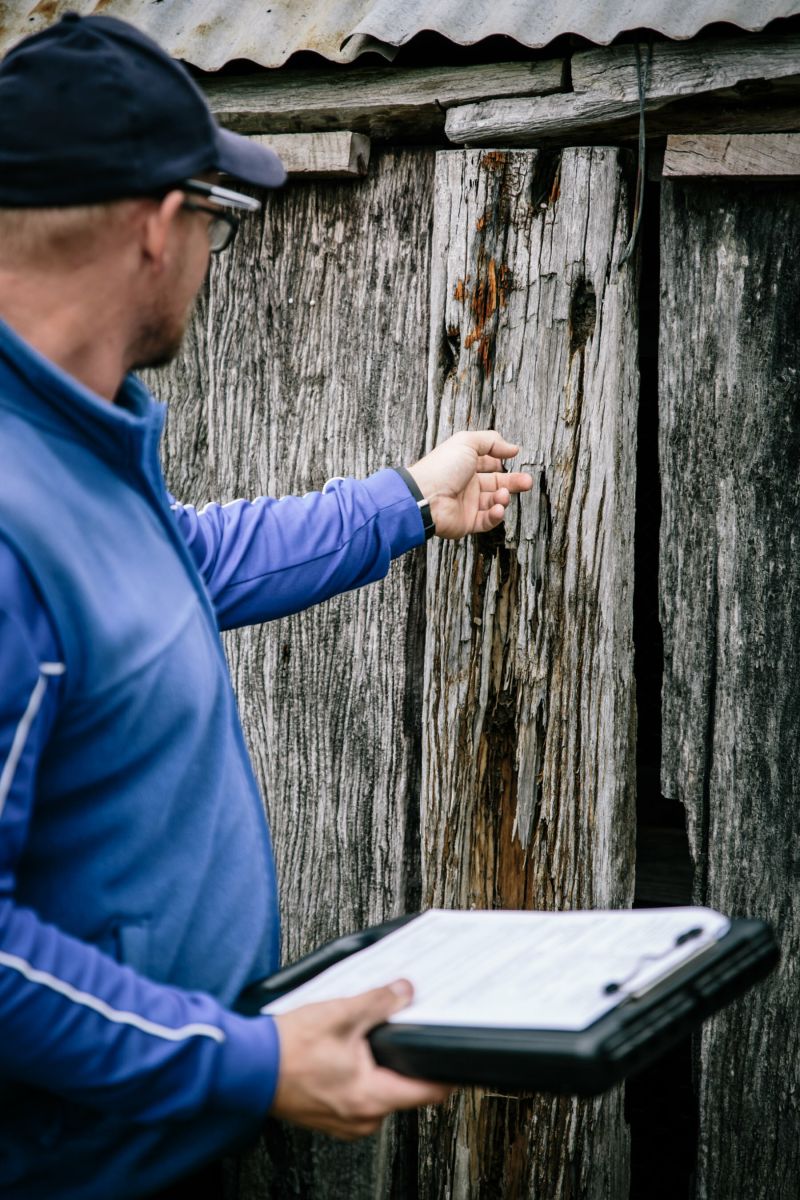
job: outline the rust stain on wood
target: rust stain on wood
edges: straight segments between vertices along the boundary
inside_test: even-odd
[[[560,169],[557,169],[554,175],[551,187],[547,199],[547,204],[550,208],[556,203],[560,195]]]
[[[486,269],[485,278],[479,278],[473,290],[470,305],[476,325],[465,338],[465,349],[477,344],[479,359],[486,375],[490,373],[493,357],[493,345],[495,330],[491,329],[487,331],[486,327],[497,311],[506,306],[512,278],[510,269],[506,263],[502,263],[498,266],[494,258],[490,257],[485,261]],[[482,246],[478,255],[479,268],[482,265],[485,257]]]
[[[453,293],[453,298],[461,303],[465,302],[467,294],[467,284],[470,282],[471,276],[467,275],[464,279],[459,278],[456,282]]]
[[[473,330],[467,337],[464,344],[467,349],[477,343],[477,353],[485,375],[490,373],[492,365],[492,350],[489,337],[483,334],[478,330]]]
[[[502,172],[505,168],[508,158],[507,152],[496,150],[491,150],[481,155],[480,164],[483,169],[490,172]]]
[[[498,268],[493,258],[488,259],[486,279],[478,282],[473,292],[471,306],[476,322],[476,327],[483,327],[499,307],[505,307],[507,302],[507,294],[510,282],[510,271],[507,264],[501,264]]]

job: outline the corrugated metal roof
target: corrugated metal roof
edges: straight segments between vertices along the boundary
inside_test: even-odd
[[[123,0],[0,0],[0,54],[28,34],[47,26],[65,12],[94,13],[124,18],[149,33],[171,54],[209,72],[234,59],[247,59],[262,66],[279,67],[296,51],[313,51],[334,62],[349,63],[367,51],[377,51],[391,60],[398,48],[422,31],[436,31],[455,44],[470,45],[492,35],[504,35],[527,47],[540,48],[564,33],[579,34],[597,44],[609,44],[619,33],[642,27],[676,39],[690,38],[709,23],[726,22],[753,32],[777,18],[800,14],[800,0],[491,0],[283,0]]]

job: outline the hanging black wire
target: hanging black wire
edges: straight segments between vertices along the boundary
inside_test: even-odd
[[[634,52],[636,61],[639,103],[639,120],[638,157],[633,226],[631,236],[617,263],[618,270],[622,268],[630,258],[635,248],[640,226],[644,200],[644,190],[646,169],[645,99],[648,85],[653,52],[653,44],[651,40],[647,46],[647,54],[643,65],[639,42],[634,44]]]

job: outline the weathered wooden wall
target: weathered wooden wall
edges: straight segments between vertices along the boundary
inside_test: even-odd
[[[353,927],[423,904],[567,907],[630,904],[633,884],[634,705],[632,623],[637,327],[634,274],[614,266],[628,232],[629,203],[621,153],[608,148],[563,151],[451,151],[435,156],[427,151],[380,152],[363,181],[295,186],[270,199],[264,219],[246,224],[234,253],[216,262],[181,358],[156,384],[172,405],[164,456],[173,490],[190,501],[318,488],[327,477],[409,460],[456,428],[494,425],[518,441],[536,485],[497,533],[458,546],[436,544],[396,565],[388,582],[281,623],[229,637],[228,650],[248,735],[273,826],[283,905],[286,958]],[[800,213],[800,189],[694,182],[663,184],[660,377],[662,486],[661,611],[665,642],[663,790],[687,806],[699,902],[772,920],[784,940],[781,974],[706,1027],[699,1053],[700,1139],[697,1200],[794,1200],[800,1192],[798,1126],[798,838],[800,622],[800,413],[796,396],[800,329],[792,317],[800,272],[792,247]],[[389,1124],[381,1139],[355,1148],[277,1129],[243,1165],[239,1198],[397,1196],[620,1200],[628,1197],[627,1134],[619,1091],[593,1104],[468,1091],[440,1112]]]
[[[535,473],[536,487],[504,531],[472,543],[430,548],[425,652],[424,558],[417,553],[395,568],[389,582],[279,624],[232,635],[227,650],[274,834],[288,958],[340,932],[423,903],[566,907],[631,903],[633,878],[634,704],[631,625],[635,459],[636,335],[632,274],[614,267],[627,233],[628,201],[618,151],[572,150],[565,154],[452,152],[440,155],[435,196],[430,152],[380,154],[365,182],[294,187],[270,200],[264,220],[246,225],[233,254],[216,262],[180,361],[157,381],[171,408],[165,452],[171,487],[188,501],[306,490],[343,471],[361,475],[387,462],[413,460],[429,441],[458,428],[496,424],[524,446],[519,460]],[[529,1195],[620,1200],[628,1194],[626,1133],[619,1091],[599,1105],[464,1093],[454,1111],[421,1124],[418,1167],[413,1118],[366,1147],[345,1147],[307,1136],[276,1132],[244,1165],[240,1197]],[[420,876],[419,820],[424,823],[424,880]],[[436,259],[431,271],[429,231],[436,219]],[[428,732],[420,805],[422,729]]]
[[[783,959],[779,973],[704,1027],[699,1062],[700,1134],[697,1200],[795,1200],[800,1194],[800,833],[800,401],[800,326],[796,313],[800,284],[800,189],[796,184],[764,185],[692,182],[663,185],[660,381],[662,486],[661,599],[665,651],[662,787],[685,804],[695,865],[696,899],[733,915],[761,916],[772,921],[782,943]]]
[[[630,905],[633,895],[635,740],[632,616],[636,412],[638,385],[635,285],[630,269],[618,271],[615,264],[628,233],[627,192],[618,150],[577,150],[555,157],[531,151],[450,152],[437,155],[428,397],[430,441],[438,441],[461,427],[496,427],[521,444],[520,465],[534,473],[534,492],[513,509],[504,529],[463,544],[432,542],[428,562],[422,810],[424,903],[460,907],[565,908]],[[463,1092],[446,1112],[427,1117],[421,1144],[421,1196],[628,1199],[627,1138],[619,1089],[599,1103]]]
[[[245,221],[233,250],[217,260],[180,361],[150,380],[170,405],[164,464],[174,493],[189,502],[319,489],[330,476],[361,475],[395,462],[414,461],[424,448],[433,154],[420,151],[378,154],[365,181],[292,186],[268,199],[264,218]],[[229,635],[226,642],[242,715],[273,831],[282,904],[285,958],[291,959],[332,937],[418,905],[418,815],[424,550],[395,565],[388,581],[285,621]],[[348,1146],[308,1135],[277,1132],[243,1166],[242,1200],[295,1196],[371,1197],[402,1188],[407,1159],[390,1123],[382,1142]]]

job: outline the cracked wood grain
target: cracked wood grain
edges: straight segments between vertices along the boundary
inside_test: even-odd
[[[170,404],[164,461],[173,492],[190,503],[319,489],[332,475],[363,475],[391,463],[414,461],[424,447],[433,154],[419,151],[375,154],[367,180],[291,186],[269,198],[263,217],[246,220],[231,253],[214,260],[209,286],[193,321],[183,354],[171,368],[149,380]],[[249,746],[269,812],[279,879],[286,960],[296,958],[327,939],[413,908],[418,901],[418,814],[424,553],[418,550],[394,565],[387,581],[285,620],[226,635],[226,646]],[[241,1198],[344,1195],[360,1200],[388,1194],[406,1167],[390,1122],[381,1141],[352,1146],[273,1127],[268,1145],[245,1160]]]
[[[745,176],[761,178],[800,175],[800,133],[778,134],[744,134],[721,136],[672,135],[668,138],[663,165],[663,175],[667,177],[688,176]]]
[[[534,474],[534,491],[513,507],[501,530],[460,545],[432,543],[428,552],[427,616],[422,793],[423,902],[453,907],[563,908],[628,906],[633,898],[635,712],[632,629],[634,488],[638,373],[634,277],[614,266],[628,235],[628,196],[619,150],[579,149],[552,156],[531,151],[456,151],[437,154],[428,397],[430,438],[437,441],[459,428],[495,427],[522,446],[518,464]],[[533,1196],[542,1199],[622,1200],[628,1196],[627,1137],[619,1089],[599,1102],[462,1093],[446,1113],[428,1118],[421,1141],[422,1195],[428,1197]]]
[[[700,1143],[696,1200],[794,1200],[800,1193],[800,1151],[797,1138],[800,1088],[800,918],[798,804],[800,793],[800,533],[800,408],[797,401],[800,334],[796,313],[800,268],[794,248],[800,212],[800,191],[795,183],[761,185],[755,198],[752,187],[732,182],[665,181],[663,188],[660,378],[660,448],[662,479],[661,602],[664,649],[662,789],[686,805],[698,900],[731,915],[770,919],[783,946],[780,971],[704,1027],[699,1050]]]

